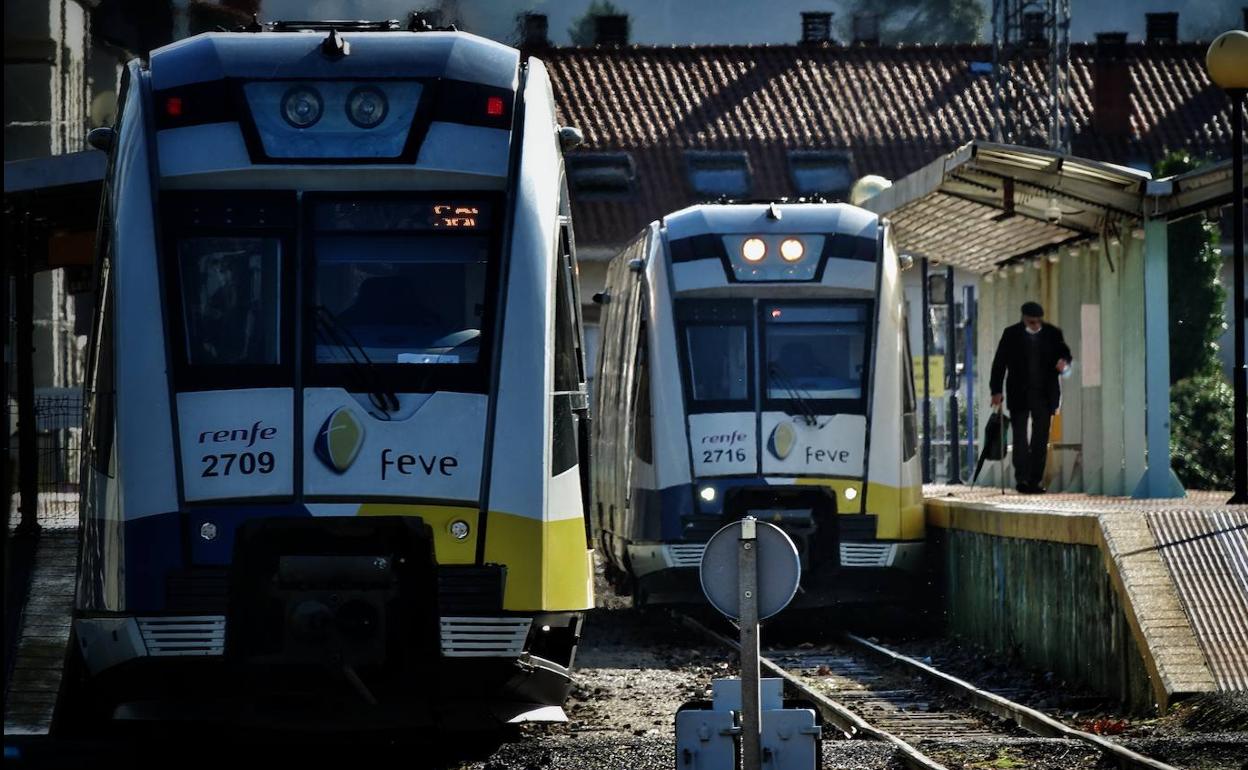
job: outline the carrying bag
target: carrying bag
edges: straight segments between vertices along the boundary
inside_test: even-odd
[[[1009,419],[1003,410],[998,410],[986,423],[984,435],[983,448],[979,456],[972,482],[972,486],[974,486],[986,460],[1003,461],[1006,457],[1008,447],[1009,429]]]

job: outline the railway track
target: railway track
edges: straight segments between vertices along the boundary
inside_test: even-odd
[[[918,747],[924,741],[1035,736],[1079,742],[1095,749],[1108,761],[1126,770],[1176,770],[1173,766],[1141,754],[1104,737],[1080,731],[998,693],[986,691],[913,658],[848,633],[839,642],[824,649],[774,649],[761,660],[763,675],[781,677],[797,695],[815,704],[826,721],[846,738],[861,738],[891,742],[904,763],[914,770],[947,770],[946,766]],[[674,613],[677,622],[735,650],[738,642],[685,615]]]

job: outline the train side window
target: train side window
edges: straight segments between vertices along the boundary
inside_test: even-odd
[[[109,216],[101,218],[100,249],[96,259],[96,308],[94,322],[94,346],[89,357],[86,384],[88,409],[85,428],[89,462],[93,468],[109,477],[113,477],[112,452],[115,428],[115,343],[113,335],[114,317],[113,299],[115,294],[112,283],[112,230]]]
[[[556,293],[554,355],[554,390],[558,393],[579,391],[582,379],[575,311],[572,307],[571,272],[567,269],[565,260],[562,256],[556,271]]]
[[[282,261],[280,242],[276,237],[192,237],[179,239],[178,255],[187,361],[190,365],[268,365],[281,363],[281,309],[280,304]]]
[[[651,405],[649,366],[647,335],[647,326],[643,319],[638,332],[638,338],[635,381],[636,385],[636,393],[634,397],[634,434],[633,438],[634,454],[639,461],[648,464],[653,464],[652,410]]]
[[[576,310],[573,306],[574,298],[570,258],[570,236],[566,224],[561,227],[560,250],[555,268],[555,299],[553,375],[552,476],[560,474],[577,465],[579,452],[576,422],[574,409],[581,408],[585,398],[580,375],[579,350]]]
[[[902,324],[903,334],[903,362],[904,380],[902,384],[903,400],[903,461],[908,461],[914,456],[918,449],[917,414],[917,401],[915,387],[913,365],[913,359],[910,342],[908,312],[904,312]]]
[[[115,432],[115,389],[114,289],[112,269],[114,227],[113,203],[114,191],[113,181],[117,162],[116,145],[110,150],[101,193],[99,224],[94,262],[95,300],[92,334],[94,345],[88,351],[85,390],[87,408],[84,423],[84,439],[91,467],[111,478],[115,474],[112,466]],[[130,86],[130,69],[126,68],[123,73],[117,100],[118,112],[114,120],[114,127],[120,127]]]

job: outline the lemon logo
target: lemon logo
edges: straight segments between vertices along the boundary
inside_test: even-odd
[[[359,454],[364,438],[364,428],[353,414],[345,407],[340,407],[332,412],[321,427],[314,445],[314,453],[326,467],[338,474],[344,473],[351,465]]]
[[[779,461],[787,458],[796,444],[797,436],[792,424],[788,422],[780,422],[773,430],[768,441],[767,448]]]

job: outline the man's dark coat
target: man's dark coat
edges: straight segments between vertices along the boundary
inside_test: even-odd
[[[1028,408],[1028,389],[1027,334],[1024,324],[1020,322],[1005,328],[993,359],[990,381],[990,392],[994,394],[1005,392],[1007,405],[1011,411]],[[1056,366],[1059,360],[1073,361],[1073,357],[1060,329],[1045,322],[1039,332],[1040,362],[1044,389],[1051,413],[1056,411],[1060,405],[1061,395],[1058,372]],[[1005,391],[1001,390],[1004,379]]]

